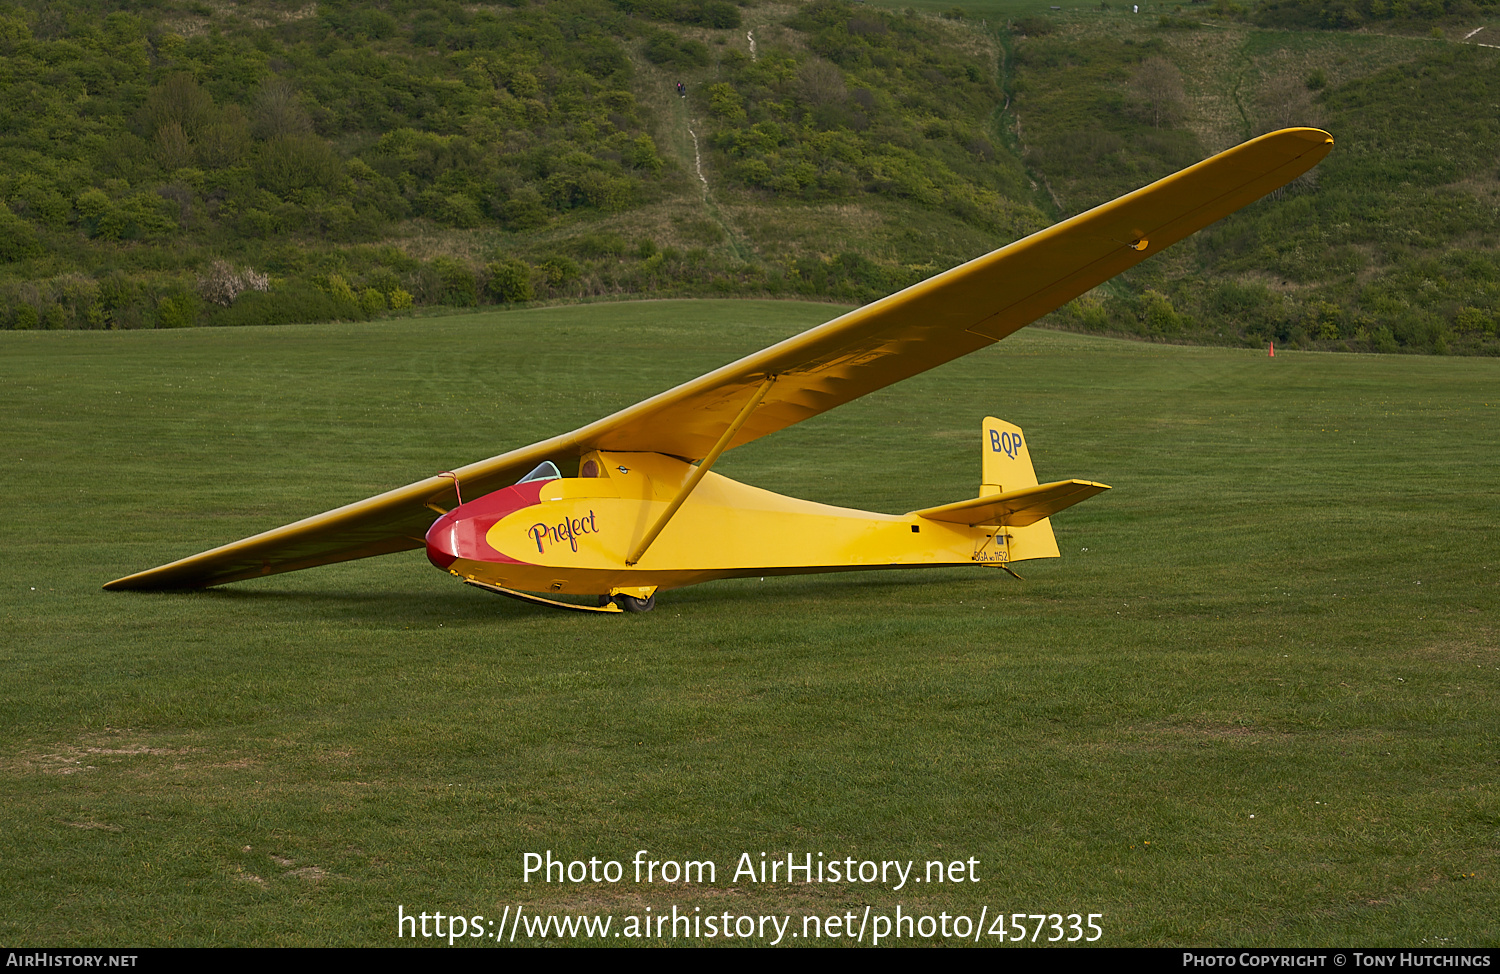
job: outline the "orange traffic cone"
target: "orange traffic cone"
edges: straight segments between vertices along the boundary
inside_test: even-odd
[[[1274,345],[1274,340],[1269,345],[1269,352],[1268,357],[1274,358],[1275,354]]]

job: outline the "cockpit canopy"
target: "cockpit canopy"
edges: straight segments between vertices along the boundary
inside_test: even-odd
[[[553,480],[561,478],[561,474],[557,466],[551,461],[544,461],[517,482],[518,485],[532,482]]]

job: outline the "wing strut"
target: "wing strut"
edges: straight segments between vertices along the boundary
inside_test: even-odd
[[[709,471],[714,463],[765,396],[776,379],[774,375],[767,375],[748,402],[743,406],[738,414],[680,489],[678,493],[626,561],[626,566],[635,566],[688,497]]]

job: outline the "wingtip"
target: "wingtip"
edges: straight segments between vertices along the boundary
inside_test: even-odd
[[[149,587],[141,584],[135,575],[132,575],[113,580],[102,585],[101,589],[107,591],[125,591],[136,590]]]
[[[1301,139],[1307,142],[1319,145],[1334,145],[1334,139],[1330,132],[1314,127],[1291,127],[1269,133],[1261,138],[1272,139],[1284,139],[1289,136]]]
[[[161,569],[169,566],[160,567],[136,573],[110,581],[101,586],[102,590],[111,591],[145,591],[150,590],[163,591],[201,587],[202,585],[162,583]]]

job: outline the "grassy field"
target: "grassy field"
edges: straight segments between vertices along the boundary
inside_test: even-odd
[[[603,305],[348,325],[110,333],[0,333],[1,478],[10,513],[0,524],[0,788],[0,939],[32,945],[397,944],[398,909],[501,919],[505,910],[642,916],[647,910],[766,915],[892,914],[1098,913],[1107,945],[1496,945],[1500,823],[1495,443],[1500,440],[1500,362],[1404,356],[1280,354],[1143,344],[1034,331],[725,456],[716,470],[757,485],[822,501],[897,512],[973,496],[981,419],[992,412],[1026,428],[1042,480],[1087,477],[1116,488],[1054,519],[1063,558],[1019,566],[1024,582],[983,569],[729,581],[663,594],[650,615],[585,619],[511,603],[457,584],[416,552],[183,595],[105,594],[103,581],[564,430],[831,316],[826,304],[700,302]],[[731,882],[740,853],[886,860],[978,860],[977,883],[906,886]],[[625,862],[621,883],[522,883],[523,854]],[[659,859],[715,861],[714,885],[634,884],[629,863],[640,848]]]

